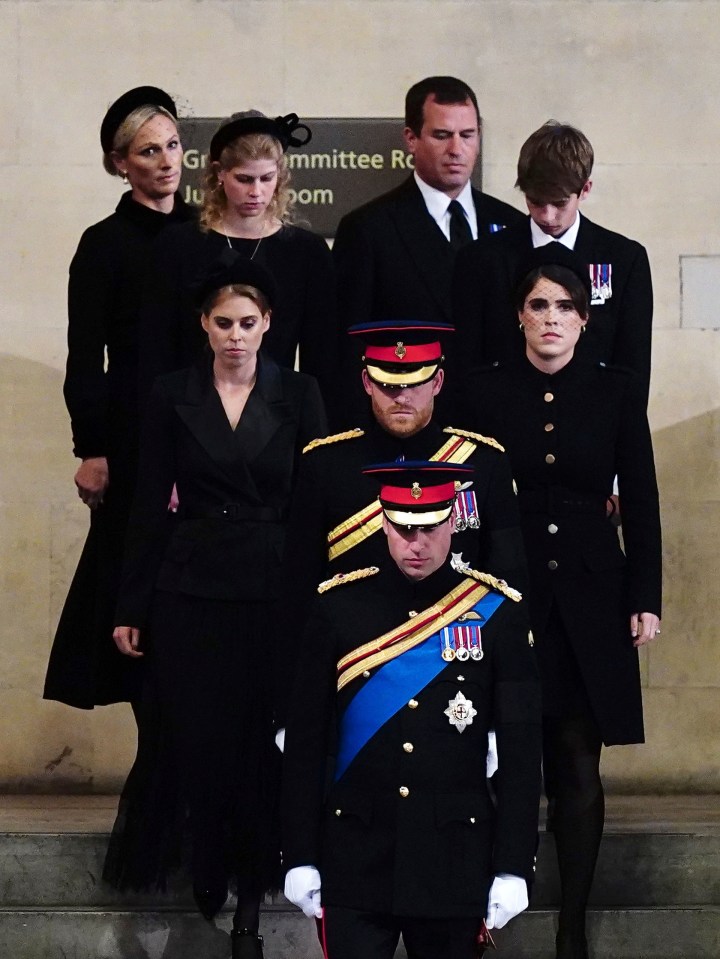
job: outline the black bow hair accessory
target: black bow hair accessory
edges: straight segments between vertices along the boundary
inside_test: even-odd
[[[300,122],[297,114],[293,113],[273,119],[264,116],[248,115],[229,120],[216,131],[210,143],[209,156],[211,161],[218,161],[223,149],[230,143],[241,136],[257,133],[270,135],[279,141],[284,152],[290,147],[300,148],[308,144],[312,138],[312,132],[308,126]]]

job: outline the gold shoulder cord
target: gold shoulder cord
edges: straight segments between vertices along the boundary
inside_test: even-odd
[[[358,438],[364,435],[364,430],[355,427],[354,429],[320,438],[315,439],[308,443],[303,449],[303,454],[308,452],[320,446],[326,445],[350,439]]]
[[[321,594],[339,585],[373,576],[379,572],[379,568],[375,566],[364,568],[346,573],[338,573],[330,579],[322,582],[317,588],[317,592]]]
[[[442,431],[449,434],[467,438],[490,446],[504,453],[506,449],[494,438],[485,436],[475,432],[463,430],[451,427],[447,427]]]
[[[511,587],[504,581],[495,577],[490,574],[478,571],[468,567],[464,567],[459,571],[463,575],[490,586],[494,589],[513,601],[518,602],[522,600],[522,594],[517,590]]]

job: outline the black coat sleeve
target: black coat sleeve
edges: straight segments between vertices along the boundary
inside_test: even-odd
[[[145,627],[158,573],[174,517],[167,509],[176,475],[176,454],[174,422],[174,410],[170,399],[161,386],[156,384],[149,398],[140,438],[140,461],[137,487],[127,535],[124,563],[115,621],[117,625]]]
[[[338,645],[333,625],[317,607],[304,632],[288,713],[285,743],[281,805],[283,856],[284,866],[288,870],[297,866],[319,864],[327,761],[335,712],[336,667],[334,652]]]
[[[542,738],[540,680],[533,647],[529,644],[527,616],[523,605],[505,601],[502,611],[501,629],[493,649],[494,683],[494,726],[497,738],[498,770],[496,777],[497,811],[496,834],[493,858],[493,873],[508,873],[525,878],[529,885],[532,880],[534,858],[537,842],[537,828],[540,791]]]
[[[373,311],[375,282],[374,250],[370,231],[365,225],[363,218],[357,213],[351,213],[342,218],[338,227],[332,250],[337,279],[338,301],[338,317],[341,334],[351,325],[370,321],[374,319]]]
[[[628,588],[627,593],[628,613],[651,612],[661,616],[662,549],[659,502],[651,435],[645,408],[646,398],[644,382],[628,373],[628,380],[616,448],[616,470],[621,503],[623,542],[628,564]]]
[[[481,521],[482,538],[484,545],[483,569],[505,580],[512,586],[522,592],[527,588],[528,576],[517,498],[513,485],[513,480],[509,455],[498,452],[492,458],[492,465],[488,486],[488,492]]]
[[[651,361],[651,349],[653,306],[653,293],[650,266],[645,248],[638,244],[633,244],[636,253],[631,262],[624,288],[616,337],[611,359],[613,364],[628,367],[637,373],[643,387],[646,404],[649,388]]]
[[[85,231],[70,266],[68,293],[68,355],[64,388],[64,395],[71,421],[75,455],[82,458],[107,456],[108,393],[105,369],[105,349],[107,341],[107,324],[116,293],[113,267],[102,244],[94,240],[90,231]]]

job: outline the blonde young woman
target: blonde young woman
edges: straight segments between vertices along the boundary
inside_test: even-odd
[[[199,225],[187,224],[168,232],[157,246],[152,283],[143,309],[142,334],[145,354],[141,371],[141,396],[147,395],[155,376],[192,363],[204,346],[194,304],[194,287],[198,276],[210,268],[224,251],[231,249],[268,270],[276,282],[278,295],[264,349],[282,367],[292,368],[299,352],[299,370],[317,377],[326,403],[330,405],[336,343],[335,294],[332,260],[324,239],[291,223],[290,176],[285,152],[288,147],[301,147],[310,140],[310,132],[294,114],[272,119],[254,110],[235,115],[221,125],[211,140],[204,198]]]
[[[146,265],[153,242],[168,227],[194,218],[178,193],[183,153],[177,127],[177,111],[173,99],[160,88],[144,86],[129,90],[111,105],[102,122],[100,137],[104,170],[129,186],[113,214],[85,230],[70,266],[68,297],[68,355],[64,394],[71,420],[75,454],[80,461],[74,480],[78,495],[90,511],[90,531],[62,613],[50,659],[44,696],[79,708],[137,699],[139,668],[118,655],[111,638],[123,544],[137,468],[138,424],[137,399],[138,319]]]

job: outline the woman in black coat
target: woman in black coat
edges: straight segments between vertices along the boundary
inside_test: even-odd
[[[279,752],[273,738],[273,682],[276,644],[270,610],[281,594],[279,575],[287,507],[302,447],[326,428],[317,382],[305,375],[286,370],[258,350],[269,326],[274,284],[262,267],[236,256],[228,256],[203,287],[202,325],[212,350],[196,366],[158,378],[148,401],[141,440],[141,480],[134,503],[114,635],[118,648],[131,659],[148,656],[147,696],[159,703],[161,750],[141,769],[136,768],[128,806],[121,809],[104,875],[120,887],[162,886],[173,860],[174,810],[187,811],[192,854],[191,870],[197,906],[209,920],[222,908],[231,882],[239,895],[233,934],[233,957],[262,957],[258,926],[259,899],[277,878],[277,845],[273,838]],[[175,483],[179,494],[179,511],[169,524],[167,502]],[[144,775],[145,789],[136,787]]]
[[[203,275],[223,250],[231,249],[266,268],[273,276],[277,289],[272,323],[264,342],[263,351],[282,366],[293,370],[297,353],[300,370],[316,377],[329,410],[336,365],[335,285],[331,253],[322,237],[291,224],[290,174],[285,152],[288,146],[300,147],[310,139],[310,131],[293,115],[271,119],[255,111],[236,114],[221,126],[212,138],[199,224],[189,223],[167,232],[157,244],[148,295],[142,310],[141,399],[147,395],[156,376],[192,364],[203,348],[202,330],[197,325],[193,291],[198,277]]]
[[[112,643],[111,636],[124,538],[136,480],[138,435],[137,386],[139,309],[147,260],[155,238],[170,226],[193,218],[178,192],[183,152],[177,130],[175,104],[167,93],[151,86],[129,90],[110,107],[103,121],[100,136],[105,170],[130,185],[113,214],[85,231],[70,266],[68,298],[68,357],[64,393],[72,425],[75,455],[82,460],[74,478],[79,496],[90,509],[90,531],[61,616],[50,659],[44,696],[83,708],[137,698],[138,666],[122,659]]]
[[[543,685],[545,786],[551,804],[562,889],[557,946],[557,959],[586,959],[585,915],[604,819],[604,800],[598,768],[602,744],[638,743],[644,739],[637,649],[658,635],[661,598],[661,541],[657,484],[643,389],[634,373],[573,355],[588,319],[588,279],[581,263],[574,269],[552,262],[558,251],[544,250],[535,254],[540,262],[521,282],[517,296],[518,317],[526,339],[526,356],[513,365],[489,367],[474,384],[477,401],[477,427],[499,439],[509,453],[516,483],[530,575],[530,612]],[[623,552],[609,514],[614,476],[618,479],[623,508]]]

